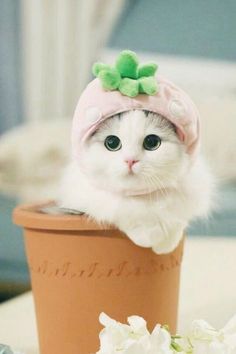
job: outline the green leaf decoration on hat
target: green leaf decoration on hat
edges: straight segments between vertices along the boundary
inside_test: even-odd
[[[119,54],[114,67],[110,66],[110,65],[98,62],[93,65],[92,71],[94,76],[98,77],[100,81],[103,88],[110,91],[117,90],[121,92],[121,94],[131,97],[135,97],[139,94],[155,95],[158,91],[158,86],[157,81],[155,77],[156,72],[158,68],[157,64],[152,62],[144,64],[139,64],[138,58],[135,52],[128,50],[124,50]]]
[[[121,81],[121,76],[119,72],[114,68],[107,68],[109,69],[102,70],[99,72],[98,77],[102,83],[103,88],[107,90],[115,90],[119,88]]]
[[[121,77],[126,78],[137,79],[138,77],[138,64],[139,66],[137,54],[133,52],[128,50],[125,50],[120,53],[116,61],[116,68],[119,72],[121,76]]]
[[[157,92],[157,84],[156,80],[154,76],[151,76],[147,77],[143,77],[139,78],[139,92],[141,93],[145,93],[149,95],[155,95]]]
[[[138,95],[139,93],[139,84],[138,80],[136,80],[129,78],[123,78],[120,83],[119,88],[118,88],[120,92],[124,95],[131,97],[134,97]]]
[[[138,77],[147,77],[154,76],[156,72],[158,67],[156,63],[151,62],[146,64],[140,65],[139,64],[138,71]]]
[[[98,62],[94,64],[92,68],[93,75],[97,77],[100,71],[110,69],[110,66],[108,64],[100,63],[102,62]]]

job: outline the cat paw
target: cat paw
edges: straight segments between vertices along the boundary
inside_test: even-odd
[[[137,245],[142,247],[149,248],[153,246],[153,244],[152,233],[148,232],[148,230],[144,228],[133,228],[129,230],[123,230],[130,239]]]
[[[164,235],[164,237],[158,242],[154,245],[152,245],[152,247],[153,251],[157,254],[166,254],[171,252],[175,250],[176,246],[177,247],[183,236],[183,229],[182,229],[177,232],[173,233],[170,233],[168,236]]]
[[[183,236],[183,225],[179,225],[171,228],[165,227],[166,228],[160,227],[162,226],[158,224],[153,227],[140,226],[127,229],[127,228],[121,230],[137,245],[146,248],[152,248],[153,251],[158,254],[163,254],[172,252],[176,248]]]

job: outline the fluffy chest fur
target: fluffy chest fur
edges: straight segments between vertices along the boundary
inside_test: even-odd
[[[99,222],[106,222],[114,224],[137,244],[144,247],[152,247],[155,252],[160,253],[170,252],[176,247],[182,236],[183,230],[192,218],[201,215],[206,215],[210,205],[212,184],[210,175],[200,157],[194,160],[186,153],[184,145],[179,141],[174,128],[166,119],[155,114],[136,110],[107,119],[93,135],[85,142],[80,161],[73,160],[67,169],[63,178],[59,203],[64,207],[78,209],[85,212]]]

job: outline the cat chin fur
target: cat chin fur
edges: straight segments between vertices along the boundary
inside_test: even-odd
[[[169,189],[166,195],[161,193],[152,193],[151,195],[127,196],[100,189],[93,185],[88,180],[80,170],[76,161],[73,161],[67,168],[62,183],[59,201],[60,206],[68,208],[81,210],[98,222],[114,224],[122,231],[127,234],[132,241],[139,246],[148,247],[152,247],[156,253],[168,253],[175,249],[183,235],[183,231],[186,227],[191,219],[198,217],[207,217],[209,209],[211,209],[211,197],[213,184],[211,175],[208,171],[203,161],[199,158],[192,167],[188,175],[183,176],[183,178],[176,189]],[[75,188],[76,184],[79,188]]]
[[[157,254],[168,253],[174,250],[183,236],[183,231],[187,226],[190,220],[197,217],[207,217],[208,213],[212,206],[212,195],[214,187],[212,176],[204,162],[200,156],[190,163],[190,157],[184,155],[185,162],[180,170],[178,178],[177,177],[172,185],[163,186],[167,189],[153,193],[134,196],[128,196],[118,191],[113,191],[101,188],[88,177],[81,168],[77,161],[73,160],[66,169],[62,180],[58,204],[63,207],[80,210],[84,212],[90,217],[101,223],[106,223],[113,224],[126,234],[136,244],[143,247],[151,247]]]

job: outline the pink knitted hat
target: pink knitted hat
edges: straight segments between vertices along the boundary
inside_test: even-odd
[[[82,94],[78,102],[73,119],[72,132],[72,142],[73,156],[77,158],[85,141],[99,126],[106,119],[116,114],[136,109],[144,110],[160,114],[174,124],[178,137],[186,146],[186,152],[195,156],[199,143],[199,114],[194,104],[188,95],[182,90],[169,81],[158,75],[157,80],[158,89],[156,93],[152,95],[141,93],[134,97],[130,97],[123,94],[118,90],[109,91],[103,88],[101,82],[98,78],[89,83]]]

